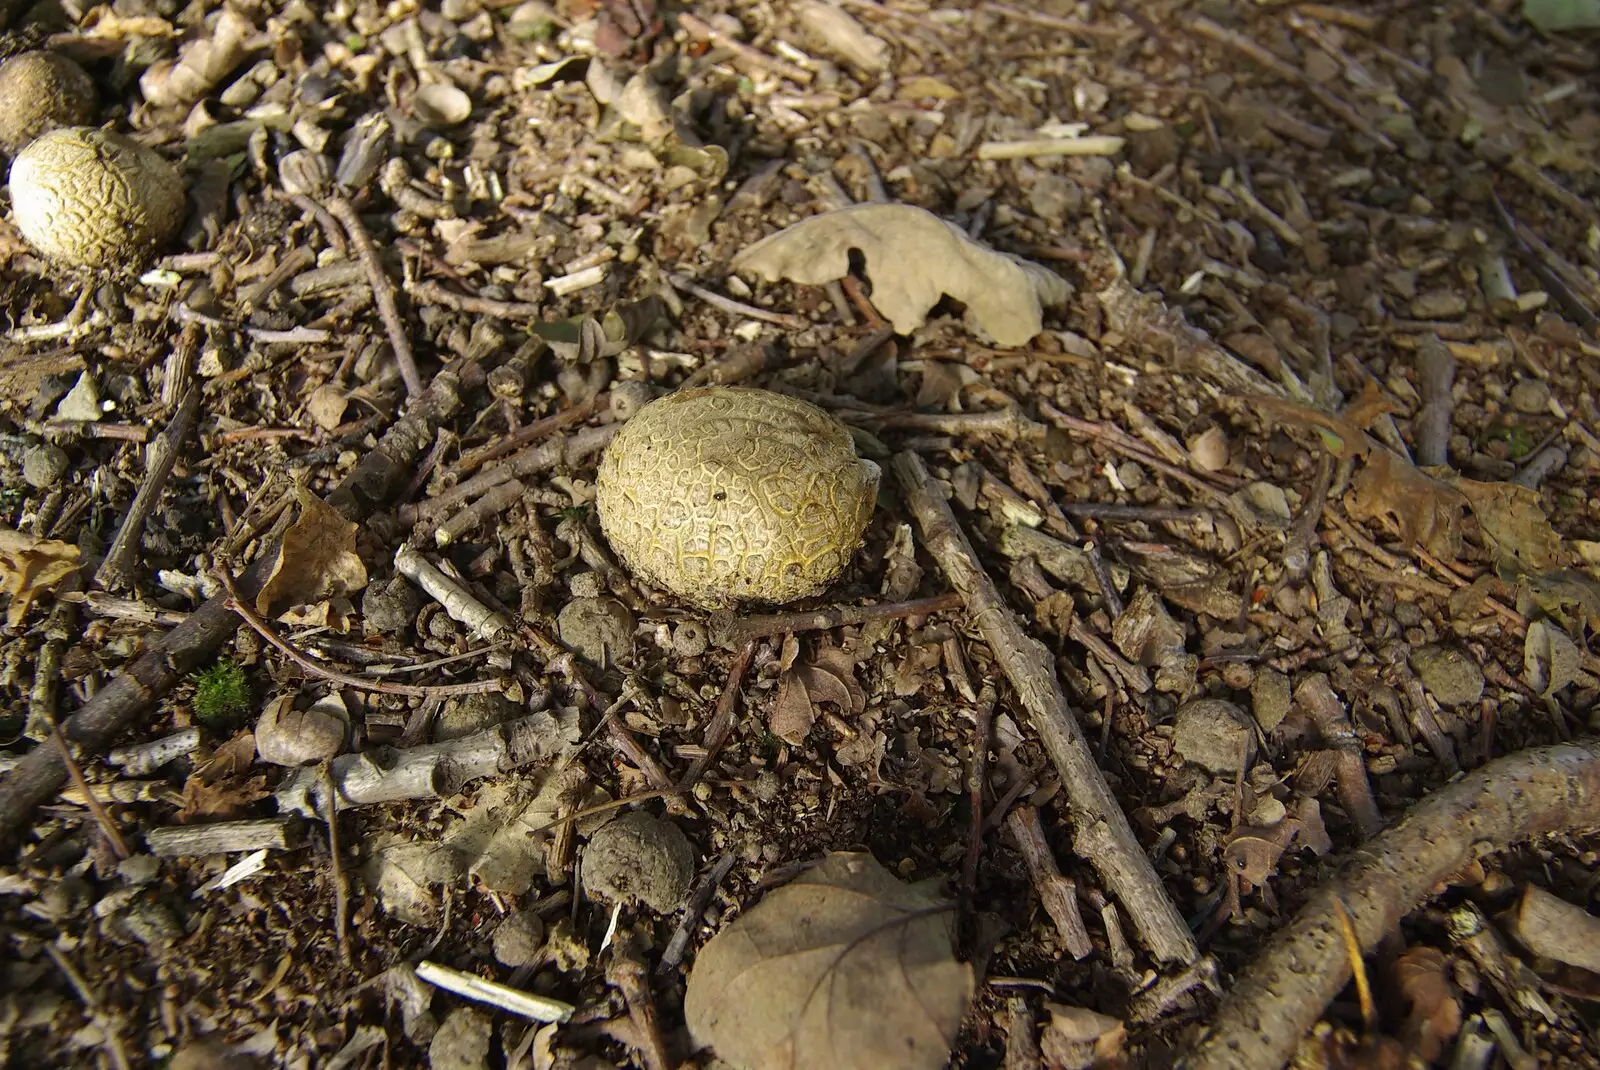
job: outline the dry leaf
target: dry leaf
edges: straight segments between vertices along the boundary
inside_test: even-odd
[[[1553,530],[1543,509],[1538,491],[1507,482],[1480,482],[1460,477],[1452,481],[1469,503],[1483,535],[1502,563],[1513,572],[1531,571],[1542,572],[1565,565],[1569,557],[1558,534]]]
[[[1568,631],[1576,631],[1585,624],[1592,630],[1600,631],[1600,579],[1588,571],[1565,569],[1537,574],[1524,573],[1518,580],[1518,611],[1529,617],[1535,607],[1565,623]],[[1577,611],[1574,618],[1569,610]]]
[[[1124,1024],[1117,1019],[1080,1007],[1069,1006],[1047,1001],[1045,1005],[1052,1015],[1040,1038],[1040,1051],[1045,1065],[1054,1068],[1084,1068],[1120,1065],[1126,1033]]]
[[[455,883],[463,874],[462,860],[456,852],[440,844],[400,840],[375,851],[365,868],[364,876],[368,887],[375,890],[385,911],[401,921],[415,925],[434,925],[439,902],[432,889],[434,885]]]
[[[1072,292],[1068,282],[1040,265],[987,248],[937,216],[913,205],[872,203],[848,207],[806,219],[757,242],[735,257],[734,267],[756,273],[771,283],[781,278],[807,285],[823,285],[849,274],[851,250],[862,253],[872,285],[871,303],[900,333],[907,334],[925,323],[928,312],[946,294],[966,306],[967,318],[1002,346],[1023,346],[1042,330],[1042,307],[1063,304]]]
[[[228,818],[239,816],[246,807],[270,794],[264,776],[247,776],[256,756],[255,736],[251,731],[245,729],[217,748],[205,762],[197,767],[185,782],[182,795],[183,805],[178,817],[179,822],[187,822],[199,817]]]
[[[1410,1005],[1410,1013],[1404,1030],[1414,1052],[1430,1064],[1441,1054],[1446,1042],[1455,1037],[1462,1023],[1462,1012],[1448,973],[1448,963],[1444,955],[1434,948],[1418,946],[1408,949],[1395,962],[1395,983]]]
[[[203,97],[238,66],[246,54],[246,41],[256,30],[246,17],[225,7],[208,33],[183,45],[177,60],[163,60],[151,65],[140,77],[140,89],[148,102],[157,107],[192,104]]]
[[[39,594],[50,591],[75,573],[80,566],[80,553],[76,546],[58,540],[40,539],[16,531],[0,530],[0,589],[11,596],[7,623],[13,627],[18,626]]]
[[[951,905],[920,887],[899,882],[868,854],[833,853],[786,885],[775,890],[714,937],[699,954],[688,981],[684,1012],[695,1044],[711,1046],[721,1059],[740,1070],[938,1070],[944,1066],[973,991],[972,967],[953,958]]]
[[[780,676],[778,695],[768,721],[769,731],[794,746],[802,745],[818,715],[816,705],[823,702],[834,703],[845,715],[857,715],[865,709],[866,695],[854,676],[854,663],[851,656],[838,647],[824,646],[817,651],[809,664],[793,664],[799,649],[797,640],[792,651],[787,640],[782,648],[790,666]]]
[[[1563,631],[1547,620],[1536,620],[1529,623],[1525,641],[1525,670],[1528,686],[1535,691],[1547,697],[1579,679],[1582,674],[1582,656],[1577,643]]]
[[[349,521],[314,494],[302,487],[300,514],[295,523],[285,532],[274,567],[256,599],[256,611],[272,617],[289,606],[317,602],[332,596],[361,590],[367,583],[366,569],[355,547],[358,525]]]

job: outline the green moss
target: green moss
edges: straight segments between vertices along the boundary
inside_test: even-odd
[[[232,661],[221,659],[213,665],[194,674],[195,692],[193,707],[195,719],[207,727],[224,728],[235,725],[249,709],[251,698],[249,686],[244,670]]]

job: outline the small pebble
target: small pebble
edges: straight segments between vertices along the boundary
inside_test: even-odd
[[[440,742],[458,739],[501,724],[515,717],[520,708],[499,693],[482,693],[464,696],[441,711],[434,732],[435,741]]]
[[[697,657],[704,653],[708,646],[708,636],[705,626],[696,621],[686,621],[679,624],[673,631],[672,639],[674,651],[681,657]]]
[[[1548,383],[1541,379],[1522,379],[1517,382],[1510,392],[1509,399],[1512,408],[1519,413],[1530,415],[1540,415],[1548,412],[1551,395]]]
[[[1264,667],[1257,674],[1251,686],[1252,705],[1255,718],[1262,731],[1269,734],[1285,719],[1291,707],[1291,687],[1289,677],[1278,670]]]
[[[429,1059],[431,1070],[486,1070],[492,1038],[492,1026],[489,1014],[474,1007],[457,1007],[446,1017],[429,1045]]]
[[[85,371],[57,408],[56,415],[59,419],[72,421],[95,422],[101,420],[102,412],[98,384],[92,372]]]
[[[1459,706],[1476,703],[1482,696],[1486,682],[1481,668],[1462,652],[1453,648],[1438,646],[1425,646],[1412,651],[1410,665],[1428,692],[1443,706]]]
[[[410,582],[397,574],[385,583],[368,585],[362,597],[362,620],[364,632],[369,635],[400,632],[410,627],[423,603],[422,596]]]
[[[23,478],[31,486],[38,489],[47,489],[58,483],[70,466],[70,460],[66,452],[59,447],[49,444],[41,444],[28,450],[23,459]]]
[[[533,960],[543,943],[545,926],[537,914],[527,911],[522,911],[508,917],[495,929],[492,939],[493,951],[496,959],[503,965],[513,968],[525,965]]]
[[[1182,705],[1175,713],[1173,747],[1180,757],[1213,773],[1232,776],[1250,765],[1255,755],[1256,739],[1254,730],[1243,712],[1231,702],[1217,699],[1196,699]]]
[[[560,641],[593,665],[604,668],[630,656],[634,624],[633,614],[620,602],[613,598],[574,598],[557,615],[557,628]]]
[[[1465,297],[1455,291],[1435,290],[1420,294],[1411,302],[1410,309],[1413,318],[1425,320],[1454,319],[1463,315],[1468,310],[1468,303]]]

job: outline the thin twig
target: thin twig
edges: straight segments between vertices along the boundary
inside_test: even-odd
[[[614,944],[606,979],[622,992],[635,1033],[634,1041],[648,1070],[673,1070],[675,1064],[668,1055],[650,986],[649,974],[643,962],[637,939],[630,931],[622,931]]]
[[[1094,759],[1089,746],[1060,689],[1052,656],[1039,642],[1029,638],[978,561],[948,502],[938,493],[922,460],[912,452],[901,452],[892,466],[928,549],[957,591],[963,595],[973,622],[988,643],[999,667],[1005,673],[1057,770],[1071,805],[1076,850],[1094,864],[1110,890],[1117,895],[1157,960],[1190,963],[1200,955],[1193,935],[1172,903]]]
[[[799,316],[773,312],[729,298],[701,286],[681,274],[669,273],[665,277],[674,288],[692,295],[722,311],[782,327],[788,330],[803,330],[811,326],[810,322]]]
[[[180,322],[240,332],[259,342],[270,344],[313,344],[326,342],[334,338],[331,332],[313,327],[296,327],[286,330],[276,330],[256,327],[205,314],[181,304],[173,307],[171,311],[174,318]]]
[[[778,635],[859,625],[882,620],[930,616],[935,613],[959,609],[964,605],[961,595],[954,593],[903,602],[863,606],[839,606],[818,610],[744,617],[714,615],[711,621],[711,637],[714,644],[725,649],[734,649],[757,639]]]
[[[425,389],[405,327],[398,310],[394,286],[381,263],[371,238],[352,203],[343,196],[333,195],[327,200],[327,209],[343,226],[367,274],[380,317],[384,325],[409,396],[413,398],[419,397]]]
[[[812,72],[785,61],[768,56],[756,49],[722,33],[709,24],[685,12],[677,15],[678,25],[693,39],[714,44],[728,51],[744,62],[803,84],[809,84],[813,77]]]
[[[974,711],[974,721],[972,753],[966,777],[970,811],[968,837],[962,872],[961,886],[964,899],[969,908],[974,899],[979,859],[982,846],[984,822],[983,795],[987,780],[988,755],[993,713],[997,700],[997,694],[992,683],[985,683]]]
[[[329,832],[330,874],[333,885],[335,908],[334,922],[341,962],[349,966],[351,958],[348,930],[348,893],[342,870],[338,825],[337,793],[332,773],[331,761],[323,761],[321,770],[327,792],[326,817]]]
[[[427,686],[390,683],[345,673],[322,666],[280,637],[239,592],[231,574],[220,568],[216,574],[228,594],[227,607],[263,638],[297,665],[314,676],[361,690],[419,698],[446,697],[501,691],[504,684],[498,679],[460,684]]]
[[[163,435],[152,443],[148,451],[146,472],[105,557],[94,578],[96,584],[103,588],[119,587],[131,582],[137,550],[146,521],[155,507],[175,464],[182,445],[197,419],[200,399],[199,387],[191,385],[180,401],[177,410]]]
[[[132,855],[119,829],[91,789],[78,764],[71,754],[70,748],[52,714],[50,718],[50,729],[51,737],[74,786],[83,797],[86,806],[119,859],[126,859]]]
[[[670,973],[682,961],[695,930],[721,884],[731,870],[736,859],[734,852],[730,851],[723,854],[712,868],[697,883],[682,914],[656,969],[658,975]]]
[[[609,404],[609,394],[601,394],[562,411],[535,421],[488,445],[462,455],[454,465],[453,470],[458,473],[474,470],[486,463],[521,449],[573,424],[582,422]]]
[[[405,283],[405,290],[413,299],[428,304],[432,304],[471,314],[491,316],[509,320],[539,319],[542,309],[537,303],[502,301],[457,293],[429,280],[418,280]]]
[[[713,715],[706,727],[702,741],[703,753],[695,758],[677,785],[677,791],[686,792],[692,789],[712,763],[731,732],[736,720],[739,693],[742,680],[753,659],[755,648],[755,639],[747,641],[734,660]]]

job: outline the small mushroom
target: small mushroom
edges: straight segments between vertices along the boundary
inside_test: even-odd
[[[50,258],[73,266],[108,267],[142,259],[177,233],[187,211],[185,186],[178,172],[155,151],[121,134],[87,127],[69,127],[46,132],[16,156],[9,173],[14,222],[31,245]]]
[[[77,63],[65,56],[48,51],[29,51],[12,57],[0,65],[0,147],[9,152],[17,152],[43,133],[58,127],[82,125],[93,121],[97,94],[93,80]]]
[[[850,432],[820,409],[794,398],[764,390],[718,386],[680,391],[644,405],[616,434],[598,470],[596,503],[605,537],[629,568],[645,580],[703,608],[721,608],[740,601],[786,602],[818,593],[840,575],[860,543],[874,507],[880,474],[878,466],[857,456]]]
[[[667,913],[679,906],[687,893],[694,871],[694,852],[686,836],[676,824],[636,810],[610,822],[593,834],[582,858],[581,875],[584,891],[593,898],[627,904],[638,904],[658,913]]]

